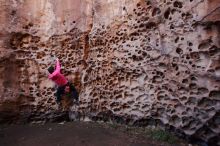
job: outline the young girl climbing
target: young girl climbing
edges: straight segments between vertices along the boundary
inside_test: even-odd
[[[60,63],[58,57],[56,60],[56,66],[55,68],[52,66],[48,68],[48,72],[50,73],[48,77],[50,79],[55,82],[58,87],[57,89],[56,96],[56,101],[59,106],[61,105],[61,99],[62,95],[64,95],[66,93],[70,93],[71,97],[73,97],[76,101],[78,104],[78,93],[75,88],[65,77],[61,72],[61,68]]]

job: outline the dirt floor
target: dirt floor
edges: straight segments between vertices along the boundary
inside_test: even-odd
[[[121,127],[113,125],[100,123],[84,122],[69,122],[67,123],[56,123],[40,124],[18,125],[0,125],[0,146],[188,146],[188,144],[182,142],[178,142],[174,144],[171,144],[154,140],[150,137],[133,129],[128,130],[125,126]]]

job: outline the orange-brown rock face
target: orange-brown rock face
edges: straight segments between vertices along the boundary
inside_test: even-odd
[[[142,0],[126,0],[122,1],[114,0],[109,1],[91,0],[65,0],[13,1],[1,0],[1,16],[0,67],[1,76],[0,81],[1,88],[0,107],[0,112],[4,114],[0,119],[17,119],[36,120],[62,118],[63,113],[55,112],[54,91],[54,84],[47,79],[47,68],[53,61],[52,56],[56,56],[61,60],[63,67],[63,72],[69,79],[73,81],[80,92],[80,105],[77,111],[81,114],[82,119],[88,117],[94,120],[108,120],[137,125],[161,124],[172,129],[176,129],[181,133],[204,140],[208,142],[219,143],[220,123],[220,48],[220,2],[216,0],[181,0],[177,1],[171,0],[158,0],[154,1]]]

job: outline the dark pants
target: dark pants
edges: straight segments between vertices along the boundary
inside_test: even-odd
[[[70,98],[75,98],[78,102],[78,96],[79,96],[77,91],[74,86],[70,83],[67,83],[67,84],[63,86],[59,86],[57,89],[56,96],[56,102],[60,102],[61,100],[62,95],[66,94],[65,93],[65,89],[67,85],[68,86],[70,87],[70,91],[69,95],[70,93]]]

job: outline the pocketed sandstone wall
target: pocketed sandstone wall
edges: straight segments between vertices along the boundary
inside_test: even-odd
[[[37,1],[14,1],[1,1],[6,4],[0,6],[3,7],[0,21],[3,22],[1,26],[1,78],[0,82],[3,88],[1,89],[0,108],[6,116],[12,110],[10,118],[18,114],[30,120],[36,120],[56,117],[57,112],[53,117],[55,105],[53,84],[47,78],[46,68],[52,63],[52,56],[57,56],[62,61],[64,74],[74,81],[80,93],[80,103],[79,112],[83,115],[88,116],[94,120],[103,119],[138,125],[161,124],[167,127],[173,128],[184,134],[197,137],[207,141],[217,142],[220,130],[219,123],[220,96],[219,49],[220,42],[219,37],[220,3],[216,0],[189,0],[185,1],[163,0],[149,1],[145,0],[103,1],[96,0],[92,1],[58,1],[43,0]]]

